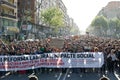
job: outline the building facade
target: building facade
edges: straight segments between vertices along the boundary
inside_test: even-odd
[[[69,28],[69,25],[70,25],[70,19],[69,19],[69,15],[67,14],[67,9],[62,0],[36,0],[36,5],[40,5],[40,7],[38,8],[38,11],[36,12],[36,23],[38,23],[38,24],[48,25],[42,22],[42,20],[40,19],[40,15],[41,13],[40,13],[41,11],[50,8],[50,7],[58,7],[61,11],[63,13],[63,23],[65,24],[62,26],[63,28],[60,28],[59,31],[58,31],[60,35],[64,35],[65,33],[69,33],[70,31],[69,30],[70,28]],[[40,4],[41,4],[41,5]],[[68,28],[69,28],[69,29]]]
[[[59,7],[63,14],[64,18],[64,26],[67,27],[67,9],[63,2],[61,1],[63,0],[56,0],[56,3],[58,7]]]
[[[106,6],[102,8],[103,9],[99,11],[98,15],[102,15],[105,16],[105,17],[110,19],[116,17],[120,18],[120,1],[113,1],[109,2]]]
[[[21,33],[25,33],[23,34],[27,35],[29,31],[29,33],[34,33],[36,34],[40,32],[40,33],[43,32],[43,33],[45,32],[49,32],[51,29],[45,25],[42,24],[42,21],[40,17],[41,11],[54,6],[59,8],[62,12],[64,16],[64,25],[65,29],[61,29],[61,30],[65,30],[67,26],[68,28],[72,25],[71,24],[69,16],[67,13],[67,9],[63,2],[61,1],[63,0],[0,0],[0,36],[1,34],[4,35],[13,35],[20,32]]]
[[[18,22],[17,13],[17,0],[0,0],[0,31],[1,35],[4,35],[9,36],[7,35],[11,36],[9,35],[14,35],[19,32],[19,29],[17,27],[17,20]]]

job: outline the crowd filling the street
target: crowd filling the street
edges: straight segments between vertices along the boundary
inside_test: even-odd
[[[58,80],[99,80],[120,80],[120,1],[102,0],[95,1],[93,0],[86,0],[88,1],[82,0],[0,0],[0,80]]]
[[[119,72],[120,70],[120,40],[118,39],[114,39],[98,37],[86,35],[82,35],[80,36],[76,36],[70,37],[66,39],[63,39],[64,44],[63,45],[61,48],[59,48],[50,44],[50,40],[51,42],[52,38],[47,38],[43,40],[45,41],[40,40],[34,41],[15,41],[8,43],[10,44],[5,44],[1,39],[0,42],[0,53],[1,57],[3,55],[11,56],[16,55],[35,55],[40,54],[53,53],[68,52],[72,53],[87,52],[96,52],[97,55],[97,52],[103,52],[104,56],[104,63],[101,68],[100,71],[104,73],[104,75],[106,70],[107,70],[111,73],[112,73],[117,69]],[[26,74],[31,72],[32,71],[38,71],[45,72],[49,71],[50,68],[36,68],[38,69],[26,70],[21,70],[14,73],[16,73],[22,74],[20,73]],[[85,72],[85,68],[75,68],[74,67],[73,72]],[[66,68],[61,68],[63,69],[57,68],[57,70],[61,70],[62,72],[66,72]],[[82,56],[85,57],[95,57],[91,55],[85,55],[87,56]],[[56,71],[56,68],[52,68],[53,71]],[[75,57],[73,56],[75,55],[69,55],[68,58],[71,56]],[[62,44],[60,43],[54,43],[57,44]],[[3,71],[0,72],[3,73]],[[65,55],[64,56],[65,58]]]

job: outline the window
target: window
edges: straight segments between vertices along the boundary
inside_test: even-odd
[[[11,21],[8,21],[8,25],[11,26]]]
[[[4,26],[8,26],[8,20],[7,19],[3,19],[3,24]]]

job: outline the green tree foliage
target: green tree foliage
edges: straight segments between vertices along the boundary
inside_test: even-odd
[[[103,16],[96,16],[94,20],[92,22],[90,26],[90,27],[87,28],[87,31],[95,35],[100,36],[107,36],[116,38],[120,38],[120,19],[117,18],[107,19]]]
[[[106,27],[107,29],[108,25],[107,20],[104,16],[98,16],[93,20],[91,25],[93,26],[100,27]]]
[[[50,7],[52,8],[49,8],[41,12],[41,18],[43,21],[45,23],[54,28],[58,28],[62,27],[64,23],[63,18],[63,13],[62,12],[59,8],[55,7]]]
[[[111,36],[117,36],[115,37],[119,36],[120,30],[120,20],[117,18],[112,18],[114,19],[110,19],[109,22],[109,29],[111,33]]]
[[[73,25],[71,28],[70,26],[70,33],[73,35],[78,35],[80,33],[79,28],[75,28]]]
[[[107,19],[103,16],[96,16],[96,17],[92,22],[91,26],[92,26],[99,32],[101,36],[104,36],[105,35],[108,28],[108,23]]]

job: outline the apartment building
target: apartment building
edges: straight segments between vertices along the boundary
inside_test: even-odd
[[[120,1],[112,1],[110,2],[104,7],[99,11],[98,15],[102,15],[110,19],[115,17],[120,18]]]
[[[61,10],[63,12],[64,18],[64,26],[67,27],[68,27],[67,24],[68,20],[67,22],[68,15],[67,17],[67,9],[62,0],[56,0],[57,5]]]
[[[18,22],[17,13],[17,0],[0,0],[0,31],[1,35],[13,35],[19,32],[19,29],[17,27],[17,20]]]

